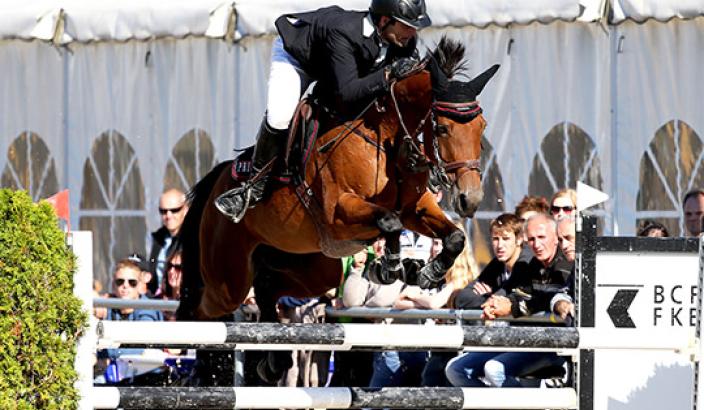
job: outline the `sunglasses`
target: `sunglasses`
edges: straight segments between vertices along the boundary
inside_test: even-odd
[[[171,212],[173,214],[180,212],[183,209],[184,205],[181,206],[176,208],[161,208],[161,206],[158,210],[161,215],[165,215],[169,212]]]
[[[571,213],[574,209],[574,207],[572,206],[551,206],[551,212],[554,214],[556,214],[560,212],[560,210],[564,211],[566,213]]]
[[[124,285],[127,280],[128,285],[133,288],[137,286],[138,284],[138,280],[136,279],[131,279],[125,280],[127,279],[117,278],[119,279],[115,279],[115,283],[118,287]]]
[[[178,264],[168,263],[166,265],[166,270],[173,268],[177,270],[182,270],[182,264]]]

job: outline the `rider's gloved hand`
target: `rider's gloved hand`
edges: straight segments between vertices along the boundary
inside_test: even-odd
[[[412,74],[417,70],[420,63],[418,59],[411,57],[404,57],[396,60],[385,68],[387,81],[400,80]]]

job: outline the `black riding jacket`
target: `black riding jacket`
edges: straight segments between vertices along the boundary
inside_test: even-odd
[[[385,92],[388,88],[382,68],[398,57],[411,56],[415,54],[416,43],[414,39],[406,48],[389,46],[386,56],[379,61],[382,48],[382,41],[376,29],[371,29],[364,20],[368,18],[369,12],[347,11],[337,6],[332,6],[314,11],[282,16],[276,20],[276,26],[286,51],[300,63],[305,72],[317,81],[316,94],[326,104],[340,112],[350,114],[369,103],[373,98]]]

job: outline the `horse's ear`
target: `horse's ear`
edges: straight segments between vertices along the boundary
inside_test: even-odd
[[[441,94],[447,90],[449,83],[449,81],[446,75],[440,67],[438,62],[434,56],[430,55],[429,58],[429,62],[427,66],[430,72],[431,76],[431,82],[433,91],[433,95]]]
[[[498,70],[500,66],[499,64],[496,64],[491,67],[473,79],[469,82],[469,86],[475,96],[479,95],[485,86]]]

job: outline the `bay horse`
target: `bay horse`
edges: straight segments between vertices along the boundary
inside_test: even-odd
[[[239,223],[233,223],[212,204],[218,195],[236,186],[230,171],[231,161],[219,164],[189,192],[190,208],[181,229],[183,275],[182,297],[177,316],[182,320],[209,320],[231,313],[240,306],[253,284],[262,321],[276,321],[275,303],[280,296],[316,296],[340,285],[342,273],[341,257],[355,253],[381,235],[386,237],[385,257],[378,263],[376,280],[388,284],[399,278],[427,288],[436,285],[464,247],[464,234],[446,217],[428,188],[430,169],[449,194],[454,211],[464,218],[473,216],[482,198],[480,160],[482,135],[486,125],[476,98],[498,68],[497,64],[470,81],[452,80],[453,76],[464,68],[464,45],[444,37],[426,59],[427,65],[416,73],[391,85],[389,93],[378,99],[357,120],[333,125],[317,139],[313,154],[301,174],[304,189],[297,191],[292,184],[279,186],[259,205],[249,210]],[[412,278],[405,276],[400,259],[399,237],[403,227],[432,238],[443,238],[443,250]],[[291,365],[290,358],[269,355],[270,379],[274,379]]]

